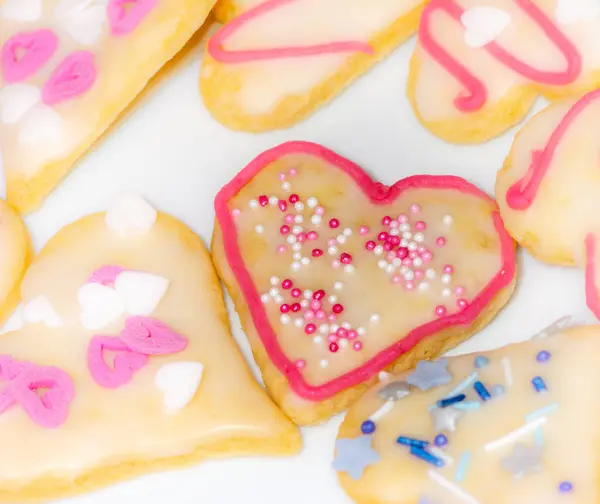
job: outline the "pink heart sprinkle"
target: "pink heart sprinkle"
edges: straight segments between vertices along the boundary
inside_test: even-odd
[[[117,388],[131,381],[135,372],[144,367],[148,361],[148,357],[133,350],[118,337],[100,336],[94,336],[91,340],[88,349],[88,367],[95,381],[100,385],[107,388]],[[116,352],[112,369],[107,365],[104,355],[104,350]]]
[[[46,104],[51,106],[76,97],[88,91],[93,85],[96,79],[97,74],[95,64],[95,58],[94,54],[88,51],[78,51],[71,54],[64,59],[54,71],[42,89],[42,101]]]
[[[161,355],[175,353],[182,351],[187,347],[188,343],[187,339],[156,319],[145,317],[129,317],[125,322],[125,327],[120,334],[121,339],[133,350],[145,355]]]
[[[105,286],[112,287],[114,286],[117,276],[127,269],[117,265],[104,265],[94,271],[90,277],[88,278],[87,283],[98,283]]]
[[[58,39],[52,30],[42,29],[31,32],[25,32],[17,34],[7,40],[2,47],[0,54],[0,66],[6,83],[12,83],[22,81],[37,72],[44,64],[48,62],[55,52],[58,46]]]
[[[133,31],[150,11],[156,6],[157,0],[110,0],[107,7],[107,14],[112,35],[125,35]]]

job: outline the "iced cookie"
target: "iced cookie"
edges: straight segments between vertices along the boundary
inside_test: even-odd
[[[600,256],[598,242],[600,230],[600,221],[595,212],[600,194],[600,159],[598,149],[598,135],[600,131],[600,91],[594,91],[578,99],[571,99],[554,104],[537,115],[519,132],[502,170],[498,173],[496,183],[496,195],[503,219],[510,234],[536,257],[543,261],[553,264],[579,267],[585,271],[587,303],[596,316],[600,319],[600,274],[596,265]]]
[[[217,219],[212,249],[218,272],[229,290],[269,392],[286,414],[299,424],[317,423],[343,410],[375,380],[379,370],[406,370],[422,358],[434,358],[484,327],[506,303],[515,285],[515,246],[503,226],[494,200],[461,178],[446,176],[413,176],[388,187],[372,180],[360,167],[317,144],[290,141],[261,154],[220,191],[215,202]]]
[[[216,119],[232,129],[256,132],[288,127],[308,116],[321,105],[331,100],[353,81],[386,56],[415,31],[425,0],[379,0],[372,2],[360,0],[232,0],[221,6],[225,16],[233,10],[240,15],[224,26],[209,40],[201,71],[200,86],[205,104]]]
[[[419,363],[415,371],[407,374],[386,377],[350,408],[341,426],[336,444],[333,466],[345,491],[359,504],[590,504],[598,502],[598,468],[595,443],[596,415],[600,407],[592,391],[600,376],[596,355],[600,350],[600,326],[591,326],[560,330],[563,321],[527,342],[512,345],[496,351]]]
[[[213,13],[216,19],[220,22],[225,23],[243,12],[264,2],[266,0],[218,0],[213,10]]]
[[[64,228],[46,245],[27,273],[21,287],[22,306],[13,319],[13,327],[22,326],[0,339],[0,460],[0,502],[49,499],[75,494],[154,470],[174,468],[213,457],[253,454],[283,455],[298,452],[302,441],[296,427],[282,415],[252,378],[231,337],[220,287],[208,254],[199,238],[175,218],[157,212],[137,196],[126,196],[117,200],[107,213],[94,214]]]
[[[185,43],[201,25],[215,2],[211,0],[5,0],[0,6],[0,155],[4,158],[9,202],[22,212],[34,211],[71,168],[145,86],[149,80]]]
[[[600,2],[585,0],[432,0],[425,9],[420,23],[417,47],[412,59],[408,87],[408,94],[417,116],[426,127],[441,138],[458,143],[480,142],[494,137],[523,120],[539,93],[550,99],[584,92],[600,85],[600,46],[594,43],[600,26]]]

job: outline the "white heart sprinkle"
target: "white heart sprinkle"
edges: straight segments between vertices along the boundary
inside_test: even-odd
[[[9,317],[0,331],[0,335],[19,330],[23,328],[27,324],[23,316],[23,308],[21,304],[19,304],[10,317]]]
[[[164,405],[167,412],[172,414],[182,409],[190,403],[194,397],[200,384],[203,374],[203,365],[198,362],[173,362],[160,367],[155,376],[155,385],[164,395]]]
[[[19,133],[18,138],[20,143],[24,145],[30,145],[39,142],[50,142],[58,140],[62,134],[63,121],[62,117],[53,109],[47,106],[39,104],[27,113],[20,123]]]
[[[135,315],[151,315],[167,291],[169,284],[169,279],[160,276],[142,272],[134,271],[124,271],[118,275],[115,281],[115,289],[123,298],[125,309],[128,313]]]
[[[7,124],[13,124],[17,122],[40,102],[41,94],[40,90],[36,87],[31,85],[20,83],[6,85],[6,86],[0,89],[0,122]]]
[[[592,21],[600,15],[600,0],[558,0],[555,10],[555,17],[560,24],[566,25],[584,21]]]
[[[138,234],[149,231],[153,226],[157,218],[157,211],[150,205],[139,195],[127,193],[124,193],[115,199],[106,214],[105,219],[107,225],[110,230],[122,236],[134,234]]]
[[[86,46],[93,45],[99,42],[101,36],[106,22],[106,15],[107,1],[103,0],[63,0],[55,10],[55,18],[74,39],[81,44]]]
[[[13,21],[22,22],[29,22],[38,20],[41,16],[42,12],[42,0],[5,0],[3,4],[0,7],[0,16]]]
[[[61,327],[63,323],[49,299],[45,295],[40,295],[29,301],[23,308],[22,314],[26,323],[37,323],[42,322],[47,326],[53,328]]]
[[[511,21],[510,15],[506,12],[497,8],[486,6],[478,6],[469,9],[462,14],[461,21],[466,30],[464,37],[466,45],[473,48],[481,48],[492,42],[507,28]]]
[[[115,290],[109,287],[96,283],[87,283],[80,288],[78,292],[78,301],[82,309],[80,317],[81,324],[87,329],[92,330],[97,330],[101,329],[117,319],[125,312],[124,302],[120,294]]]

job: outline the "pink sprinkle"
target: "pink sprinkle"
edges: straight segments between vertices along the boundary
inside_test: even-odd
[[[409,220],[407,215],[403,214],[401,214],[398,218],[398,222],[401,223],[407,223],[408,221]]]
[[[300,311],[302,307],[301,307],[300,303],[293,303],[291,306],[291,308],[292,312],[296,313]]]
[[[396,258],[396,253],[394,251],[390,251],[387,255],[387,260],[390,261],[391,261]]]
[[[435,312],[436,316],[441,317],[445,315],[446,315],[447,310],[446,309],[443,305],[438,305],[435,310]]]
[[[310,303],[310,307],[312,310],[317,311],[321,309],[322,305],[322,304],[319,300],[315,299],[313,299]]]
[[[339,260],[336,260],[332,261],[332,267],[335,268],[339,268],[340,266],[340,262]]]
[[[282,254],[286,252],[287,250],[287,246],[283,245],[279,245],[277,249],[278,253]]]
[[[410,291],[414,290],[415,286],[414,282],[410,281],[407,281],[404,286],[407,291]]]
[[[338,341],[338,337],[333,333],[332,333],[328,335],[328,341],[334,343]]]
[[[291,168],[289,171],[289,175],[291,176],[295,176],[297,173],[297,169],[295,168]]]
[[[395,246],[400,244],[401,239],[397,236],[390,236],[389,239],[390,243]]]
[[[365,243],[365,246],[366,250],[372,251],[376,246],[376,244],[374,241],[370,240]]]
[[[296,241],[299,243],[303,243],[306,241],[307,237],[306,233],[302,232],[300,232],[296,237]]]
[[[313,293],[313,299],[318,301],[322,300],[325,296],[326,294],[324,290],[323,289],[319,289]]]
[[[347,339],[349,340],[353,340],[357,338],[358,336],[358,335],[357,331],[353,330],[349,330],[347,333]]]
[[[427,248],[425,246],[421,245],[419,245],[417,249],[418,253],[421,254],[422,254],[427,251]]]
[[[415,279],[420,280],[424,277],[424,273],[423,271],[419,269],[415,269],[414,271]]]
[[[389,216],[385,216],[382,220],[382,224],[385,226],[389,226],[392,221],[392,218]]]
[[[307,234],[307,238],[310,240],[315,240],[319,237],[318,236],[317,232],[313,231],[311,231]]]
[[[446,244],[446,239],[443,237],[439,237],[438,239],[437,237],[436,244],[437,246],[442,247]]]
[[[398,228],[400,224],[397,220],[392,220],[389,227],[392,228]]]
[[[301,289],[297,288],[295,288],[291,290],[291,295],[296,298],[300,297],[302,293]]]
[[[335,304],[332,308],[332,310],[335,314],[339,314],[343,312],[344,310],[344,309],[343,305],[339,304]]]
[[[315,313],[312,311],[308,310],[304,312],[303,318],[307,321],[309,321],[314,319],[315,317]]]
[[[305,326],[305,333],[311,335],[309,334],[313,334],[316,330],[316,325],[312,323],[310,323]]]
[[[295,222],[294,216],[290,214],[287,214],[285,217],[285,222],[289,224],[291,224]]]
[[[286,179],[286,175],[284,173],[280,173],[278,176],[278,177],[280,181],[284,181]]]
[[[327,244],[328,242],[328,246],[334,246],[338,243],[337,242],[335,238],[329,238]]]
[[[415,225],[415,229],[421,231],[426,229],[426,225],[425,222],[421,221],[418,221]]]
[[[379,240],[377,241],[385,242],[389,236],[387,232],[383,232],[379,233],[377,239]]]
[[[433,259],[433,255],[431,252],[427,251],[428,252],[424,252],[421,256],[421,259],[425,262],[431,261]]]
[[[234,217],[238,217],[241,213],[242,212],[238,209],[236,208],[232,210],[231,215]]]
[[[340,224],[338,219],[334,218],[332,218],[329,222],[329,224],[330,228],[334,229],[339,227]]]
[[[330,342],[329,348],[330,352],[334,353],[338,351],[339,349],[339,347],[337,343],[332,342],[331,344]]]
[[[366,226],[360,226],[359,231],[359,233],[360,235],[364,235],[368,234],[369,230],[370,229]]]
[[[402,264],[405,266],[412,266],[413,260],[409,258],[406,258],[402,260]]]
[[[356,351],[361,351],[363,346],[362,342],[358,341],[355,341],[353,345],[353,349]]]
[[[288,290],[286,289],[290,289],[293,285],[293,282],[289,279],[284,279],[281,285],[282,288]]]
[[[392,283],[396,284],[400,284],[403,280],[403,278],[399,275],[393,275],[391,281],[392,279]]]
[[[323,250],[316,248],[312,250],[312,256],[315,257],[321,257],[323,254]]]
[[[342,253],[340,256],[340,262],[344,264],[350,264],[352,261],[352,257],[350,254],[346,253]]]
[[[404,247],[399,247],[396,253],[398,258],[403,259],[407,258],[409,254],[409,252],[408,248]]]
[[[264,207],[268,205],[269,201],[268,197],[265,195],[260,195],[258,199],[260,206]]]
[[[329,314],[328,317],[327,316],[329,322],[335,322],[337,320],[337,316],[336,315],[332,313],[333,314]]]
[[[300,199],[298,195],[294,193],[290,195],[289,199],[290,203],[294,204],[298,202]]]
[[[322,320],[326,318],[326,314],[324,310],[318,310],[316,313],[316,317],[318,320]]]
[[[280,307],[280,312],[282,313],[286,313],[290,311],[290,306],[287,304],[282,304]]]
[[[468,305],[468,301],[465,299],[459,299],[457,302],[457,306],[461,309],[465,309]]]
[[[305,360],[300,359],[295,362],[295,366],[299,369],[301,369],[305,368],[306,364]]]
[[[393,245],[389,242],[385,242],[387,243],[384,243],[383,247],[385,251],[391,251],[393,249]]]
[[[417,251],[410,251],[409,253],[409,257],[412,259],[414,259],[418,257],[419,255]]]
[[[336,334],[338,338],[346,338],[347,336],[347,331],[345,328],[341,327],[337,329]]]
[[[281,212],[285,212],[287,209],[287,202],[284,200],[279,200],[278,202],[278,206]]]
[[[421,210],[420,206],[416,204],[412,204],[410,207],[410,212],[414,214],[419,213]]]
[[[317,206],[315,209],[315,214],[321,216],[323,216],[325,212],[325,210],[323,206]]]
[[[445,265],[443,269],[444,273],[451,274],[454,272],[454,269],[452,265]]]
[[[465,288],[461,286],[457,286],[455,289],[455,292],[456,296],[461,296],[464,294],[465,290]]]
[[[290,231],[290,227],[286,225],[284,225],[280,227],[280,233],[283,235],[285,235],[289,233]]]

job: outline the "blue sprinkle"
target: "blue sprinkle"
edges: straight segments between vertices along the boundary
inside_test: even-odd
[[[474,365],[477,369],[481,369],[487,366],[490,362],[488,358],[484,356],[477,356],[474,361]]]
[[[548,390],[546,385],[544,381],[540,376],[537,376],[532,379],[532,383],[535,389],[538,393],[547,391]]]
[[[453,405],[453,409],[454,408],[458,410],[475,410],[480,408],[481,404],[480,402],[476,401],[470,401],[468,402],[463,402]]]
[[[449,393],[447,397],[451,397],[459,394],[469,386],[472,382],[476,380],[478,376],[478,372],[476,371],[469,376],[459,384]]]
[[[536,358],[539,363],[545,363],[549,360],[551,356],[550,352],[543,350],[544,351],[540,351],[537,355]]]
[[[414,455],[422,460],[438,467],[443,467],[445,464],[443,460],[424,450],[415,446],[411,446],[410,453]]]
[[[556,403],[552,403],[530,413],[525,416],[525,422],[529,422],[538,418],[544,416],[549,413],[552,413],[558,410],[560,404]]]
[[[361,425],[361,430],[363,434],[367,435],[371,434],[376,431],[376,426],[374,422],[371,420],[365,420]]]
[[[491,399],[491,395],[485,386],[481,381],[476,381],[474,385],[475,390],[479,396],[483,401],[487,401]]]
[[[439,434],[435,437],[434,442],[434,444],[438,447],[442,447],[447,445],[448,443],[448,438],[443,434]]]
[[[403,436],[401,436],[397,438],[396,442],[403,445],[420,448],[422,449],[429,445],[429,442]]]
[[[572,491],[573,489],[573,485],[571,482],[567,481],[564,481],[560,483],[559,487],[559,491],[562,493],[568,493]]]
[[[493,397],[498,397],[504,395],[505,391],[505,387],[499,384],[495,384],[497,385],[493,385],[491,389],[491,393]]]
[[[470,462],[471,457],[471,453],[468,451],[462,453],[460,458],[455,476],[455,479],[458,483],[463,481]]]
[[[539,446],[543,446],[544,442],[544,438],[543,431],[542,427],[538,427],[534,432],[534,440],[536,445]]]
[[[465,394],[462,394],[451,397],[450,397],[437,401],[437,406],[440,408],[444,408],[451,405],[464,401],[466,398]]]

